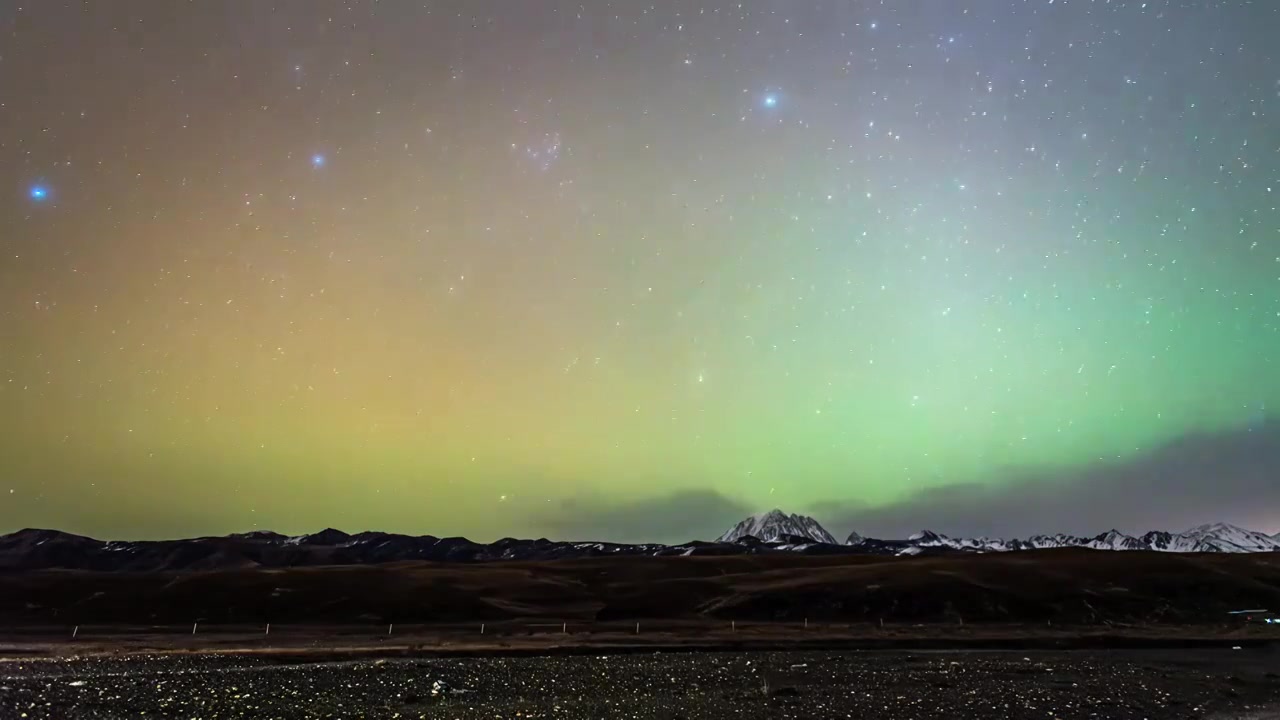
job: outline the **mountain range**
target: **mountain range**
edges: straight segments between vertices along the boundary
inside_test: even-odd
[[[864,537],[855,531],[847,537],[844,546],[883,550],[899,549],[901,554],[914,554],[925,548],[946,548],[963,551],[996,552],[1066,547],[1081,547],[1100,550],[1139,550],[1169,552],[1280,552],[1280,533],[1269,535],[1225,523],[1199,525],[1184,532],[1150,531],[1140,536],[1129,536],[1114,529],[1095,536],[1053,535],[1034,535],[1024,539],[978,538],[955,538],[928,530],[920,531],[903,540],[882,540]],[[802,542],[832,544],[835,538],[812,517],[784,513],[777,509],[744,519],[719,538],[720,542],[732,542],[750,536],[772,544],[791,537],[790,545],[796,545],[795,538],[803,538]]]
[[[693,541],[674,545],[552,541],[506,538],[490,543],[478,543],[459,537],[412,536],[378,532],[350,534],[333,529],[295,537],[262,530],[225,536],[161,541],[105,541],[53,530],[28,529],[0,536],[0,571],[57,569],[136,572],[211,570],[378,564],[397,561],[470,562],[559,559],[612,556],[739,555],[786,552],[813,555],[903,555],[1000,552],[1071,547],[1101,550],[1131,550],[1182,553],[1244,553],[1280,551],[1280,538],[1222,523],[1204,525],[1182,532],[1151,531],[1135,538],[1114,530],[1094,536],[1036,535],[1024,539],[956,538],[925,530],[901,540],[871,539],[852,532],[843,544],[811,517],[774,510],[744,519],[713,542]]]

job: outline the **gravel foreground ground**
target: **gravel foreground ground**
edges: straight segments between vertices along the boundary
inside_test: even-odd
[[[76,720],[82,718],[282,718],[455,718],[459,720],[509,718],[710,720],[751,718],[825,720],[840,718],[876,719],[1101,718],[1106,720],[1184,718],[1280,718],[1280,654],[1273,650],[1217,651],[1165,651],[1097,652],[792,652],[666,653],[571,657],[365,660],[295,664],[254,656],[125,656],[0,662],[0,718]]]

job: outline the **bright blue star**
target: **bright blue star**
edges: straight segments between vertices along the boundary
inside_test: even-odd
[[[312,165],[317,168],[325,166],[325,157],[321,154],[316,154],[312,156],[311,161]]]
[[[34,186],[29,190],[29,195],[32,200],[39,201],[47,199],[48,195],[48,190],[42,186]]]
[[[765,107],[770,108],[776,107],[778,103],[778,97],[773,94],[769,94],[764,97],[763,103]]]

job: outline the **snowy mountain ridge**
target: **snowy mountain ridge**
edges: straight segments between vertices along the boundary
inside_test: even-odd
[[[1021,539],[979,537],[971,538],[953,537],[924,529],[903,540],[885,540],[865,537],[856,532],[850,533],[843,545],[899,554],[917,554],[922,548],[946,549],[973,552],[1003,552],[1034,549],[1073,547],[1121,551],[1127,550],[1187,553],[1202,552],[1229,553],[1280,552],[1280,534],[1274,536],[1221,522],[1201,525],[1181,532],[1151,531],[1136,537],[1113,529],[1095,536],[1078,536],[1061,533],[1051,535],[1040,534]],[[776,509],[744,519],[720,537],[718,542],[735,542],[750,536],[767,543],[786,543],[794,546],[796,538],[806,538],[817,543],[835,544],[834,537],[810,516],[788,514]]]
[[[815,542],[836,545],[837,540],[812,517],[794,514],[789,515],[778,509],[774,509],[767,512],[754,515],[742,520],[718,538],[717,542],[734,542],[747,537],[752,537],[765,542],[790,541],[794,538],[806,538]]]
[[[1168,552],[1222,552],[1235,553],[1280,551],[1280,539],[1225,523],[1214,523],[1195,527],[1180,533],[1161,531],[1150,531],[1138,537],[1131,536],[1114,529],[1090,538],[1063,534],[1033,536],[1023,539],[954,538],[926,531],[915,535],[909,541],[920,547],[949,547],[955,549],[986,551],[1003,551],[1038,548],[1081,547],[1103,550],[1142,550]]]

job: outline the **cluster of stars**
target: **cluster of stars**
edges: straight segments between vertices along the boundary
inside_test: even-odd
[[[112,73],[71,82],[55,97],[0,98],[0,164],[11,176],[0,292],[0,371],[0,407],[17,408],[4,458],[53,438],[86,452],[126,440],[140,462],[155,455],[253,457],[258,517],[334,466],[420,500],[441,486],[459,503],[501,504],[504,519],[561,491],[623,496],[717,486],[747,502],[775,492],[784,506],[832,500],[880,503],[947,482],[997,483],[1007,467],[1067,467],[1144,452],[1198,428],[1262,427],[1257,409],[1280,399],[1280,227],[1276,81],[1266,34],[1277,10],[1266,3],[1023,2],[942,3],[921,14],[908,3],[658,3],[563,7],[519,2],[499,13],[353,0],[335,15],[305,5],[229,19],[250,54],[230,53],[226,16],[185,5],[179,38],[152,38],[141,23],[118,30],[56,4],[27,4],[18,23],[0,17],[6,48],[0,80],[22,81],[16,71],[102,57]],[[25,466],[80,486],[57,457],[30,455]],[[88,30],[84,48],[47,40],[68,22]],[[335,479],[352,506],[364,486]],[[199,482],[230,488],[234,468]],[[379,504],[367,523],[405,511]],[[137,38],[126,53],[105,37]]]

